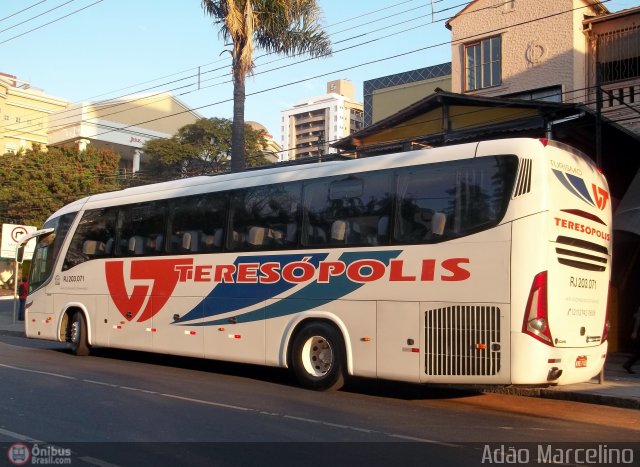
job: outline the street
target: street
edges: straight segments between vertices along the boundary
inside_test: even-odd
[[[373,381],[352,381],[345,390],[329,394],[299,389],[284,370],[143,353],[98,349],[89,357],[74,357],[60,344],[3,335],[0,339],[0,388],[4,402],[0,410],[0,442],[52,443],[58,446],[70,445],[81,451],[76,443],[154,443],[145,448],[166,460],[167,443],[190,443],[189,454],[208,447],[202,443],[301,443],[297,447],[325,452],[315,460],[326,459],[327,443],[341,443],[341,449],[354,449],[346,443],[376,443],[362,445],[352,454],[361,459],[364,451],[380,462],[377,450],[386,443],[410,442],[411,448],[399,450],[407,455],[413,449],[427,448],[432,459],[446,459],[450,465],[469,465],[481,461],[482,443],[597,443],[636,442],[640,433],[640,415],[637,411],[572,402],[547,400]],[[123,465],[114,448],[104,449],[110,444],[99,444],[102,461]],[[261,444],[260,456],[275,444]],[[246,449],[236,447],[233,455],[246,454]]]

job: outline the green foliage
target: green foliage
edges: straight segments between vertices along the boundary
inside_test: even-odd
[[[219,118],[199,119],[193,124],[186,125],[179,129],[177,134],[169,139],[157,139],[147,142],[143,149],[145,154],[151,157],[145,168],[148,178],[159,181],[201,175],[207,175],[225,172],[229,170],[232,124],[231,120]],[[263,134],[245,125],[247,162],[251,166],[263,165],[267,162],[262,153],[262,149],[266,144]]]
[[[3,182],[0,188],[0,211],[1,221],[29,225],[41,226],[49,215],[64,205],[79,198],[100,192],[117,190],[121,188],[118,176],[119,155],[111,150],[99,150],[91,146],[82,152],[75,149],[50,147],[46,152],[37,147],[14,154],[6,154],[0,157],[0,178]]]

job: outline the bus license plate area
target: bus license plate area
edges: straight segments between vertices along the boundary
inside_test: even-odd
[[[587,356],[578,356],[576,359],[575,363],[575,367],[578,368],[583,368],[587,367]]]

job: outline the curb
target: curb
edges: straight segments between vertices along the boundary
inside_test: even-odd
[[[494,388],[485,390],[482,392],[541,398],[559,400],[579,402],[629,409],[640,409],[640,401],[632,399],[597,394],[568,391],[544,388],[512,388]]]

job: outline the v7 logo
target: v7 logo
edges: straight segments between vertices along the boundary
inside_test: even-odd
[[[104,263],[108,288],[112,299],[119,312],[129,321],[137,317],[137,322],[142,322],[151,318],[163,308],[173,292],[179,279],[179,272],[176,266],[189,266],[193,265],[193,259],[163,259],[161,260],[135,260],[131,262],[130,278],[132,281],[141,280],[152,281],[151,291],[148,285],[135,285],[130,296],[127,291],[124,274],[124,261],[113,261]],[[146,300],[146,305],[138,318],[138,316]]]
[[[594,184],[592,184],[592,190],[597,207],[601,210],[605,210],[609,196],[608,192],[602,188],[598,187]]]

